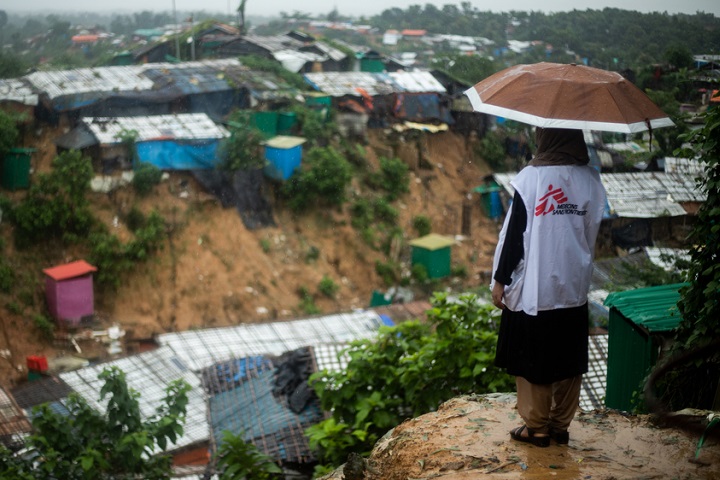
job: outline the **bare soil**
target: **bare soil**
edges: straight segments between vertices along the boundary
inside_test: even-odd
[[[645,479],[720,479],[720,446],[717,435],[708,438],[698,452],[698,433],[675,428],[657,428],[647,416],[625,416],[613,411],[578,412],[569,430],[571,437],[569,445],[558,445],[553,442],[547,449],[511,440],[508,431],[522,423],[515,408],[515,396],[511,394],[459,397],[446,402],[437,411],[406,421],[391,431],[377,443],[367,462],[364,475],[354,480],[419,480],[424,479],[460,480],[481,478],[516,479],[592,479],[596,480]],[[349,479],[342,467],[323,479]]]
[[[342,208],[295,215],[276,201],[269,190],[276,227],[247,230],[235,208],[224,208],[186,172],[173,172],[146,198],[137,197],[130,186],[108,194],[91,194],[95,213],[122,241],[131,237],[122,220],[133,205],[147,214],[155,208],[169,222],[168,239],[162,251],[124,277],[117,292],[95,291],[96,329],[118,323],[130,339],[147,338],[163,332],[297,318],[309,315],[301,303],[301,288],[311,293],[315,306],[324,314],[368,307],[373,291],[388,289],[375,270],[375,261],[399,260],[409,272],[410,248],[406,243],[418,235],[412,227],[413,216],[424,215],[431,219],[433,232],[459,238],[452,250],[452,264],[466,268],[467,276],[444,280],[437,288],[460,290],[486,285],[499,226],[482,213],[479,196],[471,192],[490,171],[482,160],[475,157],[463,137],[447,132],[424,135],[421,141],[398,142],[393,152],[387,132],[372,129],[366,147],[368,168],[378,168],[378,157],[396,154],[411,166],[410,191],[392,205],[399,211],[398,223],[406,235],[403,243],[394,247],[390,256],[370,247],[350,224],[349,202]],[[53,345],[41,339],[30,317],[43,301],[43,268],[78,259],[80,253],[48,246],[48,252],[34,251],[15,263],[34,284],[34,306],[26,307],[14,290],[14,297],[0,299],[0,313],[2,317],[0,343],[5,361],[0,363],[0,377],[6,386],[26,377],[25,364],[26,355],[56,356],[67,352],[78,354],[76,347]],[[34,172],[47,172],[56,153],[52,140],[64,132],[63,128],[44,128],[39,134],[26,134],[26,145],[39,149],[32,158]],[[333,299],[318,292],[318,284],[325,275],[340,287]],[[102,357],[105,349],[89,341],[79,345],[81,356]],[[0,225],[6,253],[15,254],[10,227],[7,223]],[[463,204],[468,204],[470,236],[461,237]],[[349,199],[360,193],[362,186],[355,182],[350,188]],[[416,287],[416,299],[426,298],[431,292]],[[8,193],[17,199],[26,194],[22,191]]]

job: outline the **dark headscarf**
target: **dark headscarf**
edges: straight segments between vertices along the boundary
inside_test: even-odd
[[[585,165],[589,162],[589,158],[587,148],[582,131],[573,129],[543,128],[537,127],[536,132],[537,154],[530,160],[529,165],[538,166],[571,165]]]

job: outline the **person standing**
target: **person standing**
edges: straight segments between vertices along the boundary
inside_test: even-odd
[[[495,364],[516,377],[518,411],[525,423],[510,432],[511,439],[544,447],[548,446],[552,437],[558,444],[568,444],[569,437],[568,429],[578,407],[582,377],[588,368],[588,348],[589,320],[587,298],[593,266],[595,244],[606,203],[606,196],[597,171],[588,165],[589,158],[582,131],[567,129],[536,128],[537,153],[512,181],[515,192],[511,208],[501,230],[493,262],[492,301],[502,312]]]

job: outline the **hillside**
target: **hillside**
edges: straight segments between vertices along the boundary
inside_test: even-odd
[[[267,194],[272,205],[276,227],[247,230],[235,208],[224,208],[186,172],[171,173],[147,198],[138,198],[129,186],[112,194],[91,194],[95,213],[122,240],[129,235],[120,221],[134,204],[146,213],[156,208],[169,224],[167,241],[160,253],[125,277],[116,292],[96,291],[96,330],[118,323],[126,332],[126,340],[143,339],[162,332],[305,317],[309,313],[300,291],[304,288],[321,314],[368,307],[373,291],[388,289],[375,270],[375,261],[388,261],[384,252],[370,248],[350,223],[348,203],[340,210],[323,210],[296,216],[277,202],[269,188]],[[499,226],[483,214],[477,194],[468,195],[489,171],[484,162],[468,150],[465,139],[449,132],[426,135],[422,149],[431,167],[411,170],[410,191],[392,205],[399,211],[398,223],[405,233],[404,244],[391,249],[409,270],[410,250],[406,242],[417,236],[411,222],[417,214],[431,218],[433,232],[451,236],[460,235],[463,203],[470,203],[471,236],[459,239],[452,251],[452,265],[464,267],[468,275],[449,278],[433,287],[414,286],[416,300],[428,296],[434,288],[451,288],[457,291],[486,285]],[[20,278],[31,281],[33,302],[22,302],[17,292],[0,302],[3,334],[0,344],[7,361],[0,363],[0,376],[6,385],[24,377],[25,356],[43,354],[51,358],[63,351],[41,338],[31,316],[44,306],[42,268],[78,259],[79,253],[46,245],[38,250],[16,252],[9,224],[0,225],[6,253],[20,271]],[[55,152],[52,140],[62,131],[45,128],[39,136],[35,134],[24,143],[36,147],[32,165],[36,172],[47,171]],[[370,168],[377,167],[377,157],[388,154],[386,132],[372,129],[366,151]],[[318,284],[325,275],[340,287],[333,299],[318,292]],[[399,146],[399,156],[414,166],[418,157],[414,142]],[[90,340],[80,347],[86,357],[103,356],[104,350]],[[352,198],[362,187],[355,181],[348,196]],[[18,200],[25,193],[19,190],[7,196]]]

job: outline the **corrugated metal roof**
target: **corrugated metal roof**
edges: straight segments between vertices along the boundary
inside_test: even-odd
[[[100,144],[107,145],[120,143],[118,136],[123,130],[136,131],[138,135],[136,141],[140,142],[164,139],[193,140],[220,139],[230,136],[229,132],[223,127],[216,124],[204,113],[165,115],[138,117],[94,117],[82,118],[83,122],[96,138]]]
[[[607,378],[608,339],[608,335],[591,335],[589,339],[589,351],[588,372],[583,375],[580,398],[580,408],[585,411],[604,408],[604,402]]]
[[[34,106],[38,104],[38,96],[29,85],[27,85],[22,79],[0,79],[0,102],[5,101],[17,102],[25,105]]]
[[[649,260],[654,264],[668,271],[673,271],[677,269],[675,265],[675,259],[678,258],[689,262],[691,259],[689,252],[685,249],[681,249],[658,247],[644,247],[645,252]]]
[[[681,198],[693,196],[692,187],[683,181],[686,177],[679,174],[669,175],[659,172],[632,172],[630,173],[609,173],[601,175],[602,182],[606,189],[608,200],[611,210],[620,217],[639,218],[654,218],[664,216],[681,216],[687,213],[682,206],[676,203]]]
[[[677,305],[680,295],[679,291],[685,284],[672,284],[611,293],[605,300],[605,305],[618,310],[624,317],[636,325],[643,327],[651,332],[663,332],[672,330],[681,322],[682,317]]]
[[[446,89],[430,72],[424,71],[419,71],[409,72],[399,71],[388,74],[393,81],[402,91],[418,93],[428,93],[432,92],[441,93],[445,93]]]
[[[372,96],[396,93],[423,93],[446,92],[445,88],[434,78],[430,72],[395,72],[391,74],[367,72],[320,72],[318,73],[307,73],[303,76],[316,89],[335,97],[347,95],[359,96],[358,89],[362,89]]]
[[[601,180],[605,188],[609,204],[612,212],[619,217],[632,218],[655,218],[665,216],[679,216],[688,214],[678,202],[696,201],[701,202],[705,201],[706,196],[698,189],[692,175],[678,173],[668,174],[661,172],[632,172],[630,173],[601,173]],[[497,183],[505,189],[511,197],[514,196],[514,189],[511,184],[517,173],[494,173],[493,177]]]
[[[215,363],[229,359],[257,355],[277,355],[303,347],[308,346],[315,348],[320,345],[349,342],[349,341],[373,336],[383,324],[382,318],[375,311],[361,311],[293,321],[258,324],[246,324],[229,327],[161,334],[158,338],[159,344],[169,346],[191,370],[198,371]]]
[[[178,438],[176,444],[169,447],[173,449],[191,445],[208,440],[210,433],[207,421],[204,393],[199,378],[186,366],[181,358],[168,347],[162,347],[156,350],[86,367],[82,369],[59,374],[59,377],[92,406],[101,412],[105,411],[106,405],[100,402],[100,391],[104,384],[103,380],[98,379],[98,375],[106,368],[113,366],[124,371],[128,387],[140,393],[138,400],[142,417],[146,420],[157,414],[156,410],[166,396],[165,390],[170,382],[179,379],[185,380],[192,388],[188,393],[188,402],[183,435]]]
[[[30,74],[25,77],[38,91],[43,92],[51,99],[66,95],[86,93],[115,92],[149,90],[153,87],[153,81],[143,75],[144,66],[114,66],[110,67],[87,68],[57,71],[41,71]]]
[[[23,436],[31,431],[31,427],[29,422],[21,410],[10,395],[8,395],[4,388],[0,387],[0,438],[6,447],[21,444]]]
[[[695,159],[680,158],[674,157],[664,157],[664,171],[667,173],[681,173],[695,176],[704,174],[705,170],[704,165],[699,161]]]
[[[271,52],[289,49],[298,49],[304,45],[304,43],[289,36],[283,34],[283,35],[266,36],[254,35],[246,35],[242,37],[242,41],[255,44]]]

